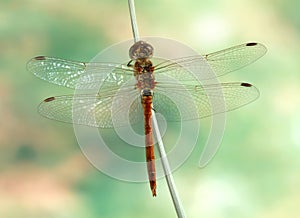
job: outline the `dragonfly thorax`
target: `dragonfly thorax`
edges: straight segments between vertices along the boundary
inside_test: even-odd
[[[134,65],[134,73],[135,77],[136,75],[145,73],[149,72],[153,73],[154,69],[153,65],[150,59],[137,59]]]
[[[136,86],[140,91],[142,96],[143,95],[152,95],[153,91],[153,90],[155,87],[155,83],[154,68],[151,61],[148,59],[137,59],[134,65],[134,74],[137,82]]]

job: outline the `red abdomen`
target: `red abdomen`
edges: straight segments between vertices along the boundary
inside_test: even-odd
[[[153,197],[154,196],[156,196],[156,177],[155,162],[154,147],[152,129],[152,96],[150,95],[148,96],[142,96],[142,103],[144,110],[144,119],[145,135],[146,155],[147,166],[148,172],[148,176]]]

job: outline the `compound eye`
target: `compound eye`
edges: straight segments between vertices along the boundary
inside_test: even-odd
[[[129,55],[132,60],[143,59],[151,58],[153,55],[153,47],[148,43],[144,41],[139,41],[132,45],[129,51]]]

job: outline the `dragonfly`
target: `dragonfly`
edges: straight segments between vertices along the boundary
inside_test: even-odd
[[[61,59],[53,57],[39,56],[32,58],[27,64],[27,69],[39,78],[54,84],[74,89],[84,89],[97,87],[102,84],[97,93],[85,94],[56,96],[47,98],[38,105],[38,112],[49,119],[99,128],[111,128],[144,122],[146,163],[150,188],[153,196],[156,196],[156,176],[154,146],[152,127],[152,115],[153,111],[161,113],[168,122],[199,119],[239,108],[259,98],[259,91],[253,84],[242,82],[233,82],[214,84],[200,84],[188,69],[196,69],[204,80],[211,80],[214,76],[218,77],[239,69],[254,62],[265,54],[267,50],[263,44],[252,42],[242,44],[204,55],[196,55],[169,60],[157,59],[153,57],[154,49],[152,45],[145,41],[137,41],[129,48],[129,61],[122,63],[82,62]],[[182,114],[169,105],[173,103],[166,97],[166,93],[172,93],[185,109]],[[206,95],[208,89],[214,101],[221,101],[225,102],[226,107],[219,110],[211,110],[210,97]],[[122,121],[122,108],[131,101],[128,113],[130,124]],[[189,113],[191,106],[192,101],[198,113]],[[80,116],[76,117],[72,116],[72,111],[80,111]],[[118,97],[117,110],[113,109],[116,95]],[[207,65],[213,71],[213,75],[206,73]],[[172,81],[167,78],[174,78],[182,83],[182,85]],[[181,94],[188,91],[189,95]],[[119,117],[115,123],[114,117]]]

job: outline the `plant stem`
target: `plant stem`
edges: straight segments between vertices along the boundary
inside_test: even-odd
[[[134,43],[135,42],[139,41],[139,35],[137,23],[135,11],[134,0],[128,0],[129,9],[131,22],[132,30],[134,39]]]
[[[180,218],[186,218],[185,213],[179,196],[177,191],[170,167],[164,147],[160,132],[159,131],[158,125],[156,117],[155,112],[156,111],[152,110],[152,120],[154,132],[157,140],[157,148],[159,152],[160,158],[161,156],[161,161],[165,176],[167,183],[172,199],[177,215]],[[135,42],[139,41],[139,37],[138,28],[136,20],[135,9],[134,4],[134,0],[128,0],[131,22],[134,41]]]
[[[156,117],[155,112],[156,111],[152,110],[152,120],[154,132],[157,140],[157,146],[161,159],[161,161],[163,168],[165,176],[172,199],[177,215],[180,218],[186,218],[185,214],[184,209],[177,191],[175,183],[172,174],[163,143],[159,130]]]

